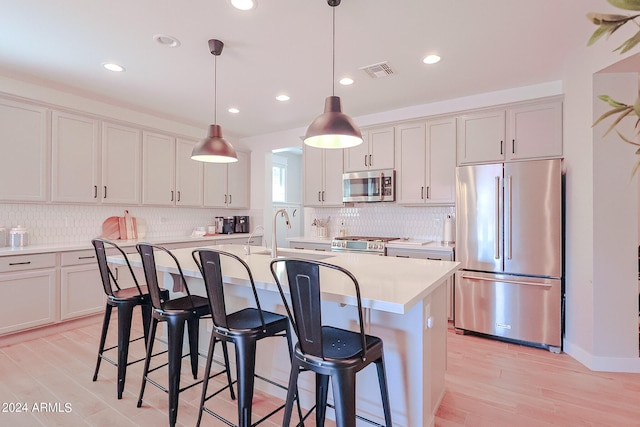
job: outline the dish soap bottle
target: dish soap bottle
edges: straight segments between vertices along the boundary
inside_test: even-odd
[[[341,223],[341,227],[339,231],[339,236],[341,237],[343,237],[347,236],[347,230],[344,225],[344,220],[342,220]]]

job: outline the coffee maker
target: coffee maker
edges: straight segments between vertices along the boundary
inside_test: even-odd
[[[227,217],[223,217],[223,234],[233,234],[235,229],[235,217],[231,216]]]
[[[235,223],[235,233],[250,233],[250,229],[249,216],[236,216],[234,217]]]

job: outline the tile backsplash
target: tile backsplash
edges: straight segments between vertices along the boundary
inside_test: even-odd
[[[143,218],[147,224],[147,238],[151,239],[164,238],[172,238],[190,235],[194,227],[212,224],[215,216],[251,215],[251,212],[235,210],[180,208],[145,207],[67,205],[3,203],[0,207],[0,226],[8,228],[20,225],[29,229],[29,245],[44,244],[85,243],[101,234],[103,220],[111,216],[124,216],[125,209],[129,210],[130,215],[139,218]]]
[[[305,208],[305,237],[314,237],[314,231],[312,225],[314,219],[326,220],[330,218],[328,228],[328,237],[339,235],[340,229],[344,227],[348,235],[362,235],[378,237],[390,237],[409,238],[425,240],[442,241],[444,236],[444,223],[448,215],[455,216],[455,207],[408,207],[385,203],[373,203],[369,204],[357,204],[353,207],[319,208]]]

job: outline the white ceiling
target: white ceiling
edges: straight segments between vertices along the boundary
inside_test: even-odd
[[[322,111],[324,100],[332,92],[332,8],[323,0],[258,0],[258,8],[247,13],[233,9],[226,0],[194,0],[182,1],[150,0],[3,0],[0,10],[0,74],[29,81],[43,82],[61,89],[177,119],[203,128],[213,121],[214,60],[206,41],[216,37],[226,44],[217,62],[218,122],[227,136],[241,137],[305,126]],[[349,74],[356,82],[347,88],[336,84],[335,93],[342,98],[343,111],[352,117],[491,91],[559,80],[567,53],[584,44],[595,27],[585,19],[586,12],[611,10],[604,0],[345,0],[336,9],[336,78]],[[358,68],[387,60],[397,74],[374,81]],[[158,45],[152,36],[165,33],[181,40],[181,47],[173,49]],[[118,74],[107,72],[100,65],[108,60],[124,64],[126,72]],[[428,53],[438,53],[443,59],[439,64],[428,66],[420,61]],[[290,95],[291,100],[283,104],[274,99],[281,91]],[[241,109],[236,116],[226,111],[231,105]]]

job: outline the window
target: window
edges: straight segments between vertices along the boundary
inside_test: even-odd
[[[272,170],[272,201],[277,202],[286,202],[286,165],[273,163]]]

